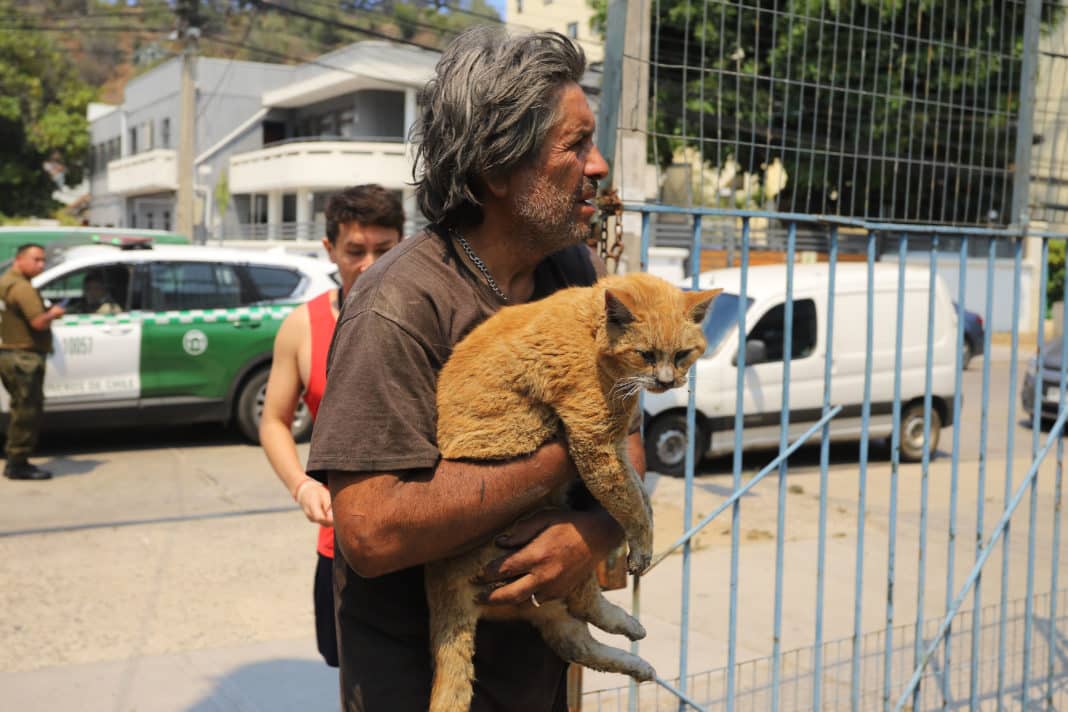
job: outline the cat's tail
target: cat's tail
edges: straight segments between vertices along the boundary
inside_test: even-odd
[[[434,659],[434,675],[428,712],[456,712],[469,710],[473,694],[475,638],[479,612],[472,595],[466,600],[445,586],[435,586],[428,570],[427,583],[427,592],[430,605],[431,651]]]

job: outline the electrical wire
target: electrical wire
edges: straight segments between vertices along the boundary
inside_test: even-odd
[[[274,10],[280,13],[317,22],[340,29],[367,35],[392,42],[407,45],[437,53],[440,49],[409,40],[393,37],[384,33],[350,24],[342,21],[324,17],[293,8],[287,7],[263,0],[252,0],[253,4],[262,8]]]

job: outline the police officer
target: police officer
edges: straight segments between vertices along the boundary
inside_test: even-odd
[[[45,250],[40,244],[19,245],[11,268],[0,277],[0,301],[3,305],[0,317],[0,378],[10,397],[10,419],[7,431],[5,477],[16,480],[43,480],[51,478],[51,473],[28,462],[37,441],[44,401],[43,386],[46,359],[52,348],[51,322],[65,314],[65,309],[57,305],[46,308],[39,293],[29,281],[42,272],[45,266]]]

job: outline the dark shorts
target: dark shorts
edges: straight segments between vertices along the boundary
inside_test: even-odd
[[[333,583],[333,560],[319,553],[315,574],[314,589],[314,604],[317,644],[319,650],[328,666],[337,668],[339,664],[337,636],[335,618]]]

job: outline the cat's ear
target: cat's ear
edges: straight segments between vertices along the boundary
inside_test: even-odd
[[[714,299],[722,292],[722,288],[697,292],[684,292],[688,312],[692,320],[699,325],[703,322]]]
[[[609,326],[614,326],[618,328],[624,328],[635,320],[634,314],[625,302],[626,298],[623,292],[617,290],[605,289],[605,310],[606,320]]]

